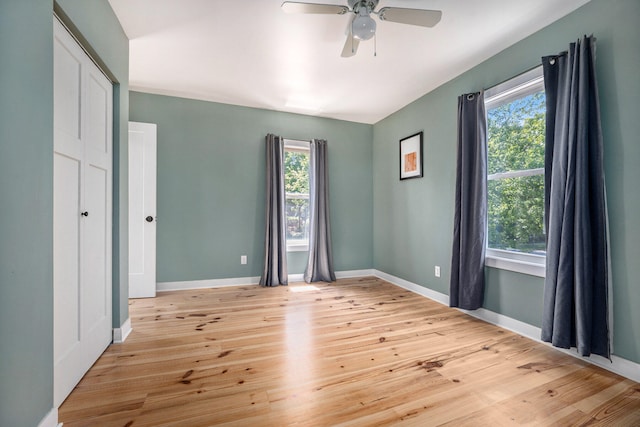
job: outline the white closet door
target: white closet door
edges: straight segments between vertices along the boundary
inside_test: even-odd
[[[112,244],[112,85],[58,21],[54,19],[54,269],[54,404],[58,407],[112,340],[111,254]]]

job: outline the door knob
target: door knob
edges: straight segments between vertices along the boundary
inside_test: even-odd
[[[144,219],[148,222],[153,222],[153,218],[152,216],[148,216]]]
[[[88,211],[84,211],[83,213],[82,211],[80,215],[86,217],[88,217],[89,213],[88,215]]]

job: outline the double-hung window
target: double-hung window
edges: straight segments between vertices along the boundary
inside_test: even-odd
[[[540,67],[485,91],[485,105],[487,116],[488,165],[487,192],[488,223],[486,265],[543,277],[545,272],[544,185],[545,115],[545,98],[542,68]]]
[[[309,225],[309,141],[285,140],[285,151],[284,162],[286,202],[285,206],[287,251],[308,251]]]

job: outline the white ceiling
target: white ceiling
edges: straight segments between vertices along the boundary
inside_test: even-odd
[[[391,6],[443,10],[442,21],[433,28],[427,28],[377,21],[377,56],[374,57],[374,39],[361,43],[356,57],[344,58],[340,56],[351,15],[313,15],[285,14],[280,7],[282,0],[109,0],[130,41],[130,88],[134,90],[367,123],[375,123],[502,50],[574,10],[590,0],[381,0],[378,7]],[[346,0],[298,0],[317,3],[346,4]]]

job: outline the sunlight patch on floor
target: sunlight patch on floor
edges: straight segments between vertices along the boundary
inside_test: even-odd
[[[292,285],[294,286],[289,286],[289,290],[292,292],[304,292],[319,291],[320,289],[313,285],[297,285],[299,286]]]

